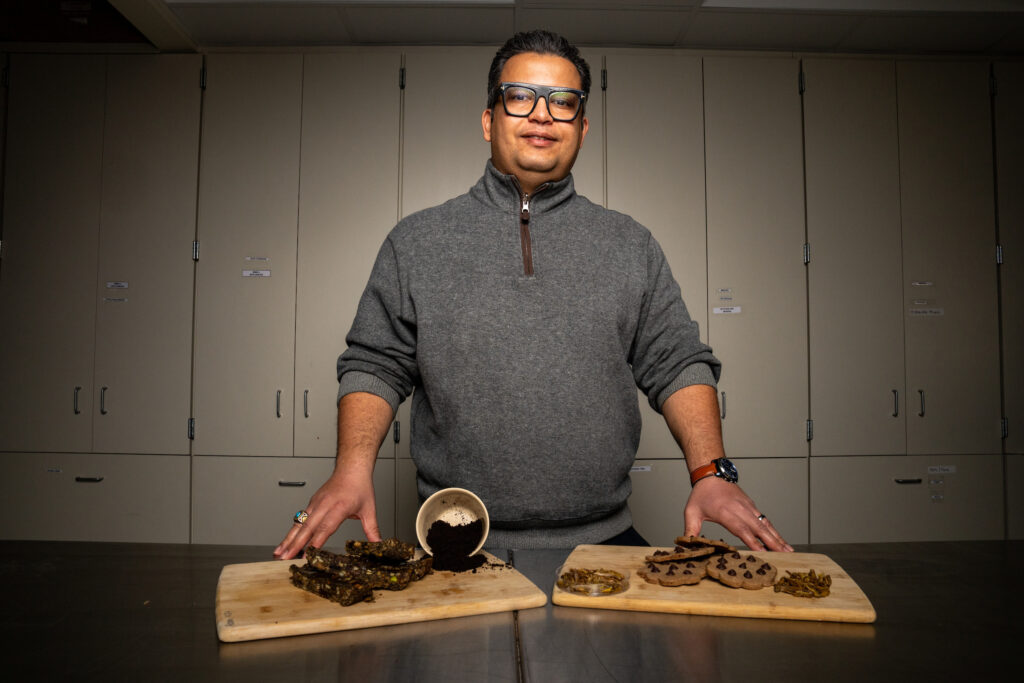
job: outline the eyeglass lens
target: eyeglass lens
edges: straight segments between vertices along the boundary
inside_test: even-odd
[[[579,95],[571,91],[550,90],[546,93],[542,92],[541,96],[546,100],[549,113],[555,120],[572,120],[577,115],[582,100]],[[508,114],[514,116],[527,116],[534,110],[538,96],[537,90],[525,86],[511,85],[504,90],[504,106]]]

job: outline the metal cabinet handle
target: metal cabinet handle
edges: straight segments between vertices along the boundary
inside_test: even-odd
[[[722,391],[721,394],[721,418],[723,421],[726,417],[726,392]]]
[[[74,387],[73,404],[73,413],[76,415],[81,414],[81,411],[79,407],[79,395],[82,389],[81,385]]]
[[[291,481],[279,480],[278,485],[281,487],[304,487],[307,483],[304,481]]]
[[[896,484],[905,485],[909,485],[920,484],[923,482],[922,478],[895,478],[894,480]]]
[[[281,419],[281,397],[282,391],[277,389],[276,394],[276,417]]]
[[[918,412],[919,417],[925,417],[925,394],[924,390],[918,390],[919,395],[920,407],[919,414]]]
[[[81,483],[98,483],[104,480],[104,476],[76,476],[74,481]]]
[[[309,389],[305,389],[303,396],[303,405],[304,417],[308,419],[309,417],[308,401]]]
[[[898,390],[894,389],[892,391],[894,401],[892,417],[899,417],[899,395]]]
[[[105,395],[109,387],[103,386],[100,392],[100,413],[105,416],[108,412],[105,407]]]

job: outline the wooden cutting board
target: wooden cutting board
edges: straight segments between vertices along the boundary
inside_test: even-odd
[[[876,613],[866,595],[841,567],[823,554],[739,551],[761,558],[778,567],[780,576],[786,576],[785,571],[826,573],[832,577],[830,595],[823,598],[799,598],[783,593],[777,593],[770,587],[759,590],[733,589],[709,577],[692,586],[666,587],[647,583],[636,572],[645,565],[644,557],[660,548],[588,545],[576,546],[564,564],[566,568],[604,568],[619,571],[629,578],[629,587],[623,593],[591,597],[554,588],[552,602],[558,605],[607,609],[725,616],[870,623],[875,621]]]
[[[345,607],[293,586],[290,581],[289,566],[304,561],[275,561],[228,565],[223,568],[219,578],[216,596],[216,618],[218,635],[221,640],[230,642],[353,629],[491,613],[543,606],[547,601],[547,595],[516,570],[485,552],[489,562],[474,572],[434,572],[401,591],[374,591],[375,601],[359,603]]]

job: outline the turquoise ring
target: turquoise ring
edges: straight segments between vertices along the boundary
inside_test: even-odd
[[[294,516],[294,522],[301,525],[308,519],[308,513],[304,510],[299,510]]]

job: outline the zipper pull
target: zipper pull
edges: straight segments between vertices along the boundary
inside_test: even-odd
[[[530,198],[528,194],[522,194],[521,218],[522,222],[529,223],[530,213],[529,204]]]

